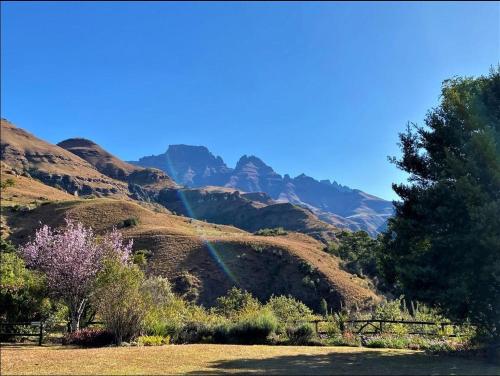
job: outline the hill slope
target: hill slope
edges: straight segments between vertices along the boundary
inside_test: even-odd
[[[162,171],[157,169],[140,167],[124,162],[108,152],[95,143],[89,140],[81,138],[68,139],[57,144],[59,146],[83,159],[92,165],[100,172],[108,177],[126,182],[130,184],[135,184],[152,189],[174,188],[176,185],[171,178]]]
[[[3,209],[13,242],[20,244],[28,240],[40,223],[56,226],[62,224],[66,216],[93,227],[98,232],[109,230],[121,224],[123,220],[133,217],[138,219],[138,226],[121,229],[125,236],[134,239],[134,249],[147,249],[153,252],[146,272],[167,276],[180,291],[186,284],[185,276],[187,271],[194,282],[196,293],[193,297],[201,304],[212,305],[216,298],[235,285],[250,291],[261,299],[267,299],[273,294],[290,294],[302,300],[311,307],[318,309],[322,298],[326,299],[330,307],[337,308],[342,304],[368,304],[379,298],[366,286],[364,281],[341,270],[337,259],[322,251],[323,245],[306,235],[293,233],[286,236],[260,237],[230,226],[216,225],[164,213],[154,212],[132,201],[99,198],[95,199],[48,203],[26,212]],[[306,277],[313,282],[304,283]]]
[[[228,188],[222,189],[215,187],[209,188],[162,190],[157,201],[173,212],[194,218],[201,219],[214,223],[232,225],[253,232],[260,229],[282,227],[286,230],[301,232],[327,243],[335,240],[335,234],[338,230],[333,226],[320,220],[310,211],[304,208],[287,203],[277,203],[271,200],[268,195],[251,193],[247,194]]]
[[[0,149],[2,162],[18,174],[33,177],[49,185],[60,187],[68,192],[80,195],[113,195],[124,196],[128,194],[127,184],[110,178],[97,171],[91,164],[72,153],[60,147],[46,142],[2,119],[1,124],[1,138]]]

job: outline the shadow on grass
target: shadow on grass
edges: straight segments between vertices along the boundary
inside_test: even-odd
[[[242,359],[213,362],[210,366],[213,370],[202,372],[196,371],[191,374],[199,374],[210,375],[224,373],[235,373],[239,372],[246,373],[292,375],[428,375],[500,375],[500,368],[475,359],[466,359],[455,357],[430,355],[422,353],[405,353],[372,351],[360,352],[332,352],[328,354],[308,355],[296,355],[278,356],[260,359]]]

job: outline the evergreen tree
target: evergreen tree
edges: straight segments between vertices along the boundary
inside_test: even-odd
[[[467,319],[482,326],[497,341],[500,337],[500,68],[493,69],[488,76],[476,78],[454,78],[443,82],[441,104],[427,114],[425,127],[408,126],[406,132],[400,135],[401,159],[391,159],[399,168],[409,174],[408,184],[394,184],[393,188],[402,200],[395,203],[395,217],[390,220],[387,232],[383,236],[384,248],[379,260],[386,280],[396,286],[410,299],[416,299],[439,306],[451,317],[458,319]]]

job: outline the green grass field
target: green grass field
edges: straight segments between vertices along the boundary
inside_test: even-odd
[[[340,347],[265,346],[201,345],[174,345],[159,347],[115,347],[92,349],[82,349],[57,346],[17,346],[7,345],[1,347],[1,375],[34,374],[38,375],[61,374],[83,375],[88,374],[125,374],[129,375],[150,374],[213,374],[228,373],[289,374],[380,375],[421,374],[500,375],[500,368],[477,360],[445,356],[434,356],[415,351]]]

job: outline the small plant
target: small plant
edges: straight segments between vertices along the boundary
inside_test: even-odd
[[[141,268],[143,269],[146,267],[150,257],[151,257],[152,253],[151,251],[145,249],[141,249],[133,253],[133,258],[132,256],[133,263],[137,265]]]
[[[314,274],[317,270],[318,269],[311,264],[305,261],[301,261],[299,265],[300,270],[305,273],[308,274]]]
[[[296,327],[287,327],[286,332],[290,344],[295,345],[306,345],[310,343],[314,339],[315,335],[313,327],[309,324],[302,324]]]
[[[254,234],[260,236],[272,236],[287,235],[287,232],[281,227],[277,227],[279,228],[267,228],[261,229],[255,232]]]
[[[139,336],[137,339],[137,345],[142,346],[159,346],[166,345],[170,343],[170,337],[168,336]]]
[[[113,335],[108,331],[103,329],[89,328],[85,328],[74,332],[68,333],[63,337],[63,344],[68,345],[73,345],[85,347],[101,347],[109,345],[113,343]]]
[[[315,281],[312,279],[307,275],[302,280],[302,284],[307,287],[311,288],[315,288],[316,286]]]
[[[256,252],[258,253],[262,253],[265,249],[265,247],[261,245],[257,244],[251,244],[251,248]]]
[[[15,181],[11,178],[9,178],[0,182],[0,189],[4,190],[5,189],[9,187],[13,187],[15,185]]]
[[[123,228],[134,227],[138,225],[139,223],[139,219],[134,217],[130,217],[132,218],[128,218],[122,221],[120,227]]]

